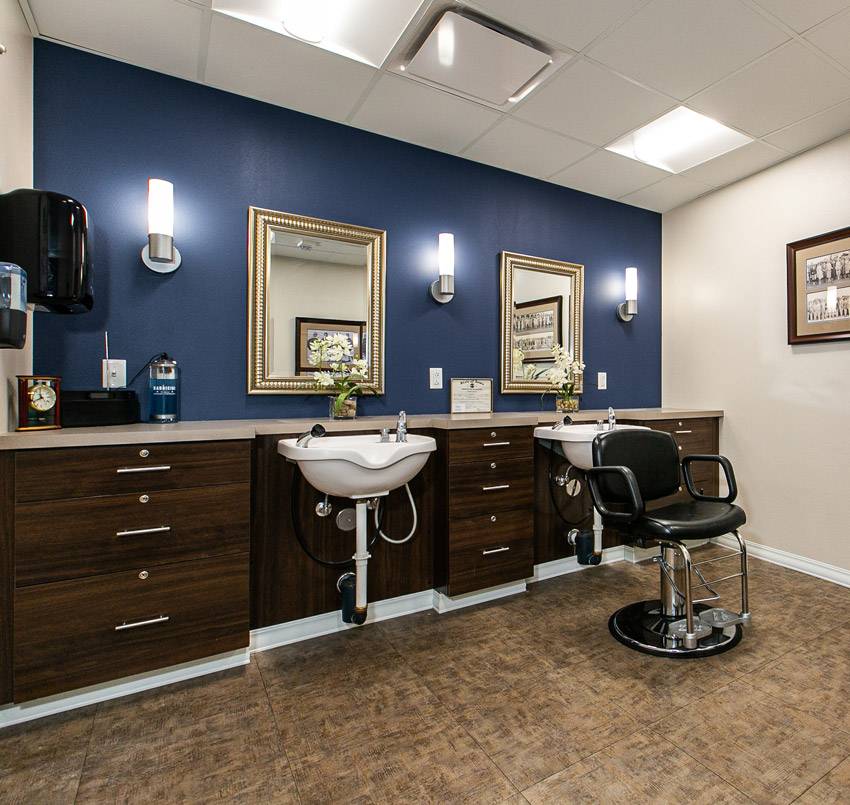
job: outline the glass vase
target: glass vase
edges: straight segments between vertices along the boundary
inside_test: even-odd
[[[566,398],[562,397],[556,397],[556,411],[563,413],[575,412],[579,410],[579,398],[576,396],[571,396]]]
[[[328,398],[329,406],[329,419],[342,420],[351,420],[356,418],[357,398],[352,395],[343,400],[340,406],[335,410],[338,398],[333,396]]]

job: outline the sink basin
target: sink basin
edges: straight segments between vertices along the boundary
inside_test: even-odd
[[[586,470],[593,466],[591,446],[594,439],[599,433],[605,432],[609,429],[607,422],[600,431],[596,424],[573,424],[556,429],[552,427],[537,427],[534,431],[534,436],[539,439],[552,442],[558,442],[567,460],[577,468]],[[616,424],[616,430],[649,429],[644,426],[624,425]]]
[[[318,490],[330,495],[355,499],[381,496],[409,481],[422,469],[430,453],[436,449],[435,438],[416,434],[407,434],[407,442],[396,442],[394,434],[389,442],[381,442],[379,434],[330,436],[312,438],[305,446],[297,447],[295,437],[278,441],[278,452],[297,463],[306,480]]]

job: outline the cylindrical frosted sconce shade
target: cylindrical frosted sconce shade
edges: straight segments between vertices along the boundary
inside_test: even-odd
[[[440,233],[438,237],[438,261],[439,273],[441,276],[445,275],[454,276],[454,235],[451,233]]]
[[[148,233],[165,235],[173,237],[173,184],[167,181],[158,179],[150,179],[148,183]]]
[[[618,305],[617,310],[617,315],[620,320],[626,322],[630,321],[637,312],[637,287],[638,283],[636,267],[627,267],[625,270],[625,302]]]

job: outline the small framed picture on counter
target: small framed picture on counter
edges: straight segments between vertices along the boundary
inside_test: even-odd
[[[451,378],[451,413],[489,413],[493,411],[493,382],[491,378]]]

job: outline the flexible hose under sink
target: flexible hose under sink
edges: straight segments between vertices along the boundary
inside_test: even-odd
[[[393,539],[387,536],[381,531],[378,515],[378,507],[376,507],[374,514],[375,526],[378,534],[386,541],[393,544],[403,544],[412,538],[416,530],[418,522],[418,518],[416,506],[408,483],[404,484],[411,505],[413,520],[412,528],[407,536],[401,539]]]

